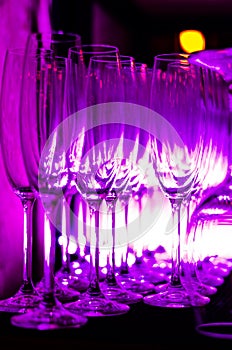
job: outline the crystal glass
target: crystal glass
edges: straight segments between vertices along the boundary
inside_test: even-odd
[[[86,105],[85,97],[86,85],[88,73],[88,66],[90,58],[94,55],[109,54],[119,56],[119,51],[117,47],[106,44],[85,44],[83,45],[77,45],[70,48],[68,54],[69,58],[68,63],[68,77],[69,83],[67,97],[67,115],[73,114]],[[71,263],[69,254],[65,254],[65,262],[62,267],[58,272],[56,276],[65,286],[68,283],[71,287],[81,291],[87,290],[88,284],[88,280],[89,262],[85,259],[89,252],[88,235],[84,235],[82,240],[81,235],[75,230],[78,233],[73,238],[77,247],[77,258]],[[79,208],[84,209],[82,212],[84,222],[82,226],[85,233],[86,233],[86,225],[85,224],[87,214],[85,209],[86,203],[83,203],[83,199],[78,192],[77,194],[71,194],[70,199],[72,202],[73,209],[78,216]],[[63,242],[69,242],[68,237],[63,237]],[[105,277],[102,273],[100,279]],[[68,246],[62,248],[68,250]],[[85,247],[83,247],[83,239],[85,243],[84,242]],[[80,251],[82,252],[80,256]]]
[[[99,268],[99,261],[101,233],[101,217],[100,210],[107,190],[104,186],[104,180],[100,181],[100,173],[98,170],[105,164],[109,164],[109,169],[113,161],[117,147],[117,141],[109,147],[105,139],[106,125],[100,125],[99,128],[94,128],[95,119],[97,121],[98,111],[93,109],[83,109],[82,107],[98,105],[104,100],[100,100],[104,94],[105,77],[101,76],[101,69],[97,70],[92,70],[90,61],[95,57],[97,61],[100,54],[89,57],[89,51],[86,52],[87,59],[80,60],[81,56],[85,57],[85,52],[75,50],[75,55],[71,48],[71,60],[72,68],[78,73],[79,79],[73,89],[73,93],[75,97],[74,103],[70,100],[70,105],[75,106],[77,111],[80,111],[76,114],[79,119],[79,113],[82,112],[86,114],[85,124],[83,124],[83,131],[87,130],[83,137],[83,145],[80,147],[80,140],[76,141],[70,150],[71,156],[69,156],[69,169],[73,175],[75,171],[76,185],[78,190],[88,205],[90,217],[89,220],[88,239],[87,240],[90,248],[90,283],[87,291],[80,296],[80,300],[66,305],[69,310],[79,312],[90,317],[101,316],[115,315],[127,312],[129,308],[128,306],[111,301],[105,296],[100,287]],[[107,92],[109,98],[122,92],[112,83]],[[118,50],[109,56],[114,63],[119,61]],[[103,87],[102,92],[98,87],[100,82]],[[77,149],[83,149],[82,153],[77,151]],[[81,83],[84,89],[79,89]],[[104,114],[101,121],[104,121]],[[79,102],[79,105],[74,105]],[[107,147],[109,151],[107,154]]]
[[[79,278],[71,273],[69,249],[68,244],[70,236],[70,221],[65,212],[65,208],[61,208],[61,214],[63,222],[63,227],[62,234],[57,231],[57,236],[63,235],[61,238],[63,243],[60,247],[61,249],[61,265],[55,276],[56,284],[56,292],[57,296],[61,302],[65,302],[75,300],[77,300],[79,295],[78,291],[84,291],[87,287],[87,283],[85,279]],[[55,56],[62,58],[68,56],[68,49],[76,45],[81,45],[81,37],[79,34],[59,31],[53,31],[49,32],[38,32],[30,33],[27,40],[26,49],[28,53],[33,52],[37,52],[42,49],[48,49],[53,51]],[[43,280],[37,283],[37,287],[40,291],[43,287]],[[66,199],[71,203],[72,196]]]
[[[153,76],[151,92],[151,108],[156,112],[160,123],[158,126],[158,133],[155,137],[151,137],[151,147],[156,175],[163,193],[169,198],[172,209],[172,222],[169,227],[169,231],[172,235],[172,271],[170,281],[154,294],[145,297],[144,302],[150,305],[154,306],[174,308],[181,308],[195,306],[202,306],[209,303],[210,299],[189,288],[191,284],[191,277],[185,276],[185,272],[184,268],[186,249],[184,244],[187,230],[183,202],[187,200],[196,184],[197,179],[197,175],[201,166],[201,157],[204,145],[204,138],[206,127],[206,120],[204,110],[202,106],[202,98],[200,84],[199,70],[189,64],[186,56],[179,54],[162,54],[154,57]],[[195,122],[196,114],[198,122]],[[174,61],[175,65],[170,66]]]
[[[231,70],[232,48],[228,47],[223,49],[208,50],[192,53],[189,58],[192,63],[203,68],[207,73],[205,77],[210,83],[211,100],[215,111],[219,110],[218,117],[218,122],[214,127],[218,131],[219,141],[219,151],[221,146],[222,153],[218,153],[218,171],[213,173],[209,184],[209,188],[204,191],[202,198],[193,215],[193,226],[196,227],[196,241],[200,247],[201,255],[200,267],[199,271],[202,277],[212,283],[215,283],[216,279],[223,279],[222,274],[224,270],[226,274],[230,273],[230,258],[225,245],[220,245],[223,241],[223,236],[226,235],[226,242],[227,246],[231,225],[231,141]],[[223,339],[227,340],[231,339],[231,309],[227,307],[223,315],[215,313],[210,320],[200,319],[195,329],[201,334],[209,337]],[[211,241],[217,238],[217,243],[213,245]],[[218,104],[224,108],[217,109]]]
[[[190,217],[189,232],[190,236],[189,239],[192,240],[194,254],[204,250],[204,237],[203,230],[207,229],[208,224],[210,220],[214,221],[217,216],[220,221],[220,217],[229,216],[231,210],[226,199],[217,195],[222,188],[223,178],[227,183],[227,171],[229,155],[230,119],[230,103],[228,97],[228,87],[221,74],[206,67],[202,68],[202,76],[204,83],[206,110],[210,118],[211,122],[208,128],[211,136],[209,146],[207,153],[208,161],[203,170],[204,175],[200,184],[201,189],[194,195],[194,205],[192,205],[192,214]],[[210,258],[211,263],[207,262],[206,256],[199,254],[199,256],[195,255],[194,259],[197,263],[197,273],[200,280],[205,284],[216,287],[220,286],[224,281],[224,277],[230,273],[230,267],[226,268],[225,261],[220,266],[219,259],[215,259],[213,265],[213,257]],[[224,142],[220,142],[223,136]],[[199,248],[195,250],[194,246]]]
[[[62,241],[61,250],[61,266],[57,264],[60,268],[55,277],[56,287],[56,292],[57,296],[61,302],[69,302],[78,299],[79,293],[87,288],[87,283],[85,279],[78,278],[78,276],[74,276],[71,272],[69,250],[68,245],[70,234],[69,228],[70,226],[69,218],[65,215],[65,209],[61,207],[61,213],[63,224],[62,234],[59,232],[56,233]],[[50,32],[37,32],[31,33],[28,37],[26,48],[27,52],[38,52],[41,48],[52,50],[57,57],[67,57],[69,48],[75,45],[81,45],[81,37],[79,34],[59,31],[52,31]],[[37,289],[40,290],[43,288],[43,279],[37,285]],[[67,201],[71,201],[72,196],[68,196]]]
[[[39,201],[44,196],[48,201],[51,197],[48,189],[52,189],[52,202],[56,208],[56,212],[60,218],[60,203],[58,199],[55,180],[57,175],[56,171],[52,173],[53,177],[51,182],[49,176],[52,163],[57,170],[56,162],[60,161],[53,157],[43,163],[45,170],[40,176],[39,169],[40,159],[42,151],[50,134],[59,123],[61,123],[64,117],[63,108],[64,95],[65,71],[60,63],[60,59],[55,58],[53,51],[43,49],[34,55],[28,52],[25,58],[21,100],[20,109],[20,132],[22,148],[27,175]],[[48,215],[51,210],[51,205],[47,204],[47,207],[43,202],[45,212],[44,247],[44,268],[43,287],[41,291],[42,300],[33,310],[22,315],[18,315],[12,316],[11,321],[12,325],[24,328],[32,328],[42,330],[58,329],[71,327],[78,328],[86,324],[87,318],[70,312],[63,307],[56,295],[55,281],[54,276],[56,237],[56,225],[52,223]],[[37,181],[41,178],[42,184]],[[53,152],[53,148],[49,150]]]
[[[20,140],[19,122],[20,116],[19,110],[20,98],[22,92],[21,88],[23,76],[24,49],[20,48],[11,49],[6,52],[3,70],[3,75],[1,89],[1,106],[0,111],[1,125],[0,130],[1,148],[4,164],[8,179],[14,192],[19,198],[22,204],[24,217],[23,240],[23,265],[22,282],[15,294],[8,298],[0,301],[0,311],[13,312],[26,312],[28,308],[32,308],[37,305],[40,299],[39,293],[34,286],[32,272],[32,245],[33,241],[32,224],[32,220],[33,206],[36,199],[34,192],[26,173],[23,158]],[[16,233],[15,239],[20,240],[20,232]]]
[[[219,86],[223,84],[227,86],[227,90],[228,94],[227,97],[229,100],[229,110],[231,110],[231,97],[230,93],[231,71],[231,60],[232,48],[225,48],[227,49],[216,50],[206,50],[193,53],[190,55],[189,60],[191,63],[199,67],[204,68],[204,72],[207,72],[207,77],[208,85],[211,90],[211,98],[212,104],[217,105],[218,103],[218,94],[220,94]],[[223,164],[223,177],[220,177],[221,182],[219,187],[218,180],[214,177],[211,177],[211,182],[209,183],[209,187],[216,187],[211,191],[206,191],[206,196],[205,197],[208,203],[209,199],[215,207],[217,201],[219,208],[220,205],[224,206],[229,203],[229,199],[231,195],[231,188],[230,184],[231,180],[231,166],[232,162],[231,157],[230,146],[228,142],[226,144],[228,148],[227,151],[224,146],[223,153],[227,161],[227,171],[225,175]],[[224,113],[226,113],[223,123],[221,125],[228,128],[227,130],[231,130],[231,118],[227,118],[228,111],[224,107]],[[219,78],[220,75],[224,82],[216,82]],[[225,90],[225,87],[222,88]],[[225,98],[222,99],[225,101]]]

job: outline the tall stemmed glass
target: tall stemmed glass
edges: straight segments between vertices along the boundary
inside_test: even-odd
[[[191,192],[196,184],[197,178],[197,174],[201,166],[202,155],[204,144],[204,138],[206,127],[206,122],[200,86],[199,70],[189,64],[185,56],[180,54],[167,54],[165,55],[159,55],[154,58],[153,76],[151,94],[151,106],[153,110],[164,118],[158,130],[159,134],[157,137],[151,137],[151,149],[153,157],[155,171],[160,185],[165,195],[169,198],[172,209],[173,221],[171,228],[172,238],[172,270],[170,282],[159,293],[145,297],[144,302],[150,305],[154,306],[174,308],[181,308],[195,306],[202,306],[208,303],[210,299],[197,293],[194,288],[187,288],[191,281],[185,279],[184,263],[185,259],[184,244],[186,237],[186,220],[183,215],[183,201],[188,199]],[[170,62],[175,62],[174,66],[170,67]]]
[[[86,293],[81,295],[80,300],[65,306],[73,311],[78,310],[89,316],[104,316],[124,313],[130,310],[128,306],[109,301],[110,296],[105,296],[104,290],[101,289],[99,277],[99,259],[101,235],[102,231],[100,228],[101,222],[98,221],[101,217],[99,211],[103,201],[107,195],[111,185],[116,177],[120,164],[118,158],[120,141],[123,135],[119,136],[120,125],[114,127],[119,132],[111,143],[110,136],[111,134],[103,114],[101,123],[98,128],[93,128],[85,138],[85,146],[91,149],[90,157],[85,162],[86,174],[78,171],[77,185],[80,192],[88,204],[90,215],[90,226],[91,228],[93,216],[95,220],[94,224],[95,230],[94,237],[92,232],[89,233],[89,239],[91,258],[90,284]],[[113,80],[104,69],[106,65],[117,62],[119,65],[120,60],[117,54],[109,56],[91,56],[88,68],[88,74],[86,84],[86,90],[85,103],[90,106],[94,105],[99,106],[104,103],[112,101],[112,98],[118,99],[116,96],[121,96],[122,92],[119,88],[117,79]],[[87,125],[93,125],[95,116],[97,121],[97,109],[95,113],[90,110],[87,116]],[[106,81],[110,82],[106,91]],[[117,77],[118,71],[112,71]]]
[[[205,69],[195,67],[194,69],[199,71],[200,77],[199,84],[199,88],[202,93],[202,106],[205,111],[205,118],[210,121],[207,125],[207,128],[204,134],[204,146],[201,157],[201,165],[198,172],[197,172],[194,185],[188,197],[183,202],[186,208],[187,228],[187,233],[186,238],[188,254],[187,264],[185,264],[185,268],[191,276],[191,287],[201,294],[208,296],[215,294],[218,289],[215,287],[223,283],[223,278],[215,276],[210,277],[208,273],[208,282],[206,278],[199,278],[199,274],[197,272],[195,260],[192,253],[192,246],[191,242],[190,225],[192,213],[197,204],[201,199],[203,188],[207,188],[207,182],[212,174],[211,167],[215,166],[215,162],[219,162],[218,156],[220,152],[218,146],[216,146],[218,137],[215,131],[215,123],[218,123],[219,114],[221,113],[222,107],[225,102],[223,98],[223,92],[216,106],[212,100],[212,94],[214,94],[214,89],[211,89],[205,78]]]
[[[231,62],[232,52],[231,48],[226,48],[219,50],[206,50],[192,53],[189,58],[189,61],[193,64],[204,69],[212,72],[211,76],[213,73],[218,74],[222,77],[224,81],[227,86],[228,96],[230,103],[230,109],[231,107],[230,87],[231,79]],[[205,191],[205,201],[207,201],[207,205],[209,208],[209,202],[211,202],[214,209],[217,205],[219,209],[220,206],[224,207],[230,203],[231,193],[231,163],[232,165],[231,153],[229,150],[227,156],[228,160],[228,164],[226,177],[222,180],[220,186],[216,187],[215,191]],[[213,86],[214,99],[215,97],[217,100],[217,95],[216,90],[218,86],[217,84]],[[228,127],[230,131],[231,125],[231,117],[228,121]],[[215,101],[212,102],[215,103]]]
[[[110,55],[114,55],[119,58],[119,49],[115,46],[107,44],[99,43],[101,44],[88,44],[78,45],[71,47],[68,51],[68,67],[69,83],[67,97],[67,114],[70,115],[77,112],[81,109],[86,107],[86,89],[88,73],[88,68],[90,59],[93,55],[97,56],[105,54]],[[86,269],[89,263],[86,259],[86,256],[80,256],[77,253],[77,261],[74,261],[69,268],[71,267],[71,279],[81,279],[81,277],[86,275]],[[76,274],[73,267],[77,262],[79,266],[78,273],[81,269],[81,274]],[[75,207],[75,201],[79,201],[80,193],[75,196],[74,194],[73,200],[74,202],[73,207]],[[77,232],[78,237],[76,239],[77,249],[80,249],[79,242],[79,236]],[[88,242],[87,243],[85,249],[86,253],[88,249]],[[88,236],[89,235],[85,235],[85,239],[88,241]],[[65,274],[64,276],[64,282],[65,280]],[[67,263],[66,268],[67,270]]]
[[[63,206],[61,212],[63,223],[62,235],[61,256],[61,266],[58,270],[55,277],[56,279],[56,291],[60,301],[65,302],[77,299],[78,293],[74,294],[74,290],[81,291],[85,290],[87,288],[87,284],[85,280],[71,274],[69,247],[70,235],[70,218],[67,217]],[[59,31],[52,31],[50,32],[38,32],[30,33],[28,37],[26,47],[27,53],[40,51],[40,49],[51,49],[57,57],[68,57],[68,49],[76,45],[81,46],[81,37],[79,34]],[[43,288],[43,280],[37,284],[38,289]],[[66,200],[72,201],[72,194]],[[58,236],[61,233],[57,233]]]
[[[218,234],[231,232],[231,163],[231,72],[232,49],[229,47],[224,49],[207,50],[191,54],[189,59],[194,64],[203,68],[206,73],[206,79],[209,83],[209,95],[211,92],[211,100],[215,113],[218,113],[218,121],[214,126],[220,141],[218,145],[219,150],[217,163],[221,165],[218,171],[212,171],[208,189],[203,192],[202,199],[193,214],[194,221],[192,220],[193,227],[198,225],[197,229],[200,235],[198,244],[202,250],[202,258],[206,256],[206,261],[203,260],[200,264],[201,270],[201,275],[205,280],[218,277],[217,270],[222,266],[228,268],[231,261],[228,261],[228,266],[224,258],[221,260],[218,246],[207,246],[208,242],[211,242],[211,235],[217,232]],[[210,337],[224,339],[231,339],[231,310],[230,306],[225,308],[222,317],[215,313],[212,314],[212,319],[205,319],[201,317],[196,326],[197,331],[202,334]],[[227,96],[228,102],[220,109],[221,104]],[[213,257],[208,256],[210,247],[212,255],[216,256],[215,262]],[[226,178],[218,176],[224,174],[226,168]],[[227,251],[223,246],[222,255]],[[216,244],[221,242],[219,236]],[[210,241],[206,241],[208,233]],[[220,155],[220,147],[222,147],[222,152]],[[221,180],[220,184],[217,183],[220,178]],[[212,254],[213,248],[215,254]],[[206,242],[206,246],[202,243]]]
[[[220,124],[216,124],[217,126],[216,130],[220,141],[222,133],[228,132],[228,136],[223,143],[218,143],[217,148],[221,147],[221,155],[223,156],[217,158],[217,164],[219,164],[221,176],[210,176],[208,187],[203,192],[199,210],[208,214],[212,213],[213,214],[218,213],[227,214],[230,216],[231,209],[230,204],[232,194],[231,191],[231,165],[232,163],[230,147],[230,141],[226,143],[226,140],[230,140],[231,128],[231,62],[232,52],[231,47],[219,50],[206,50],[203,52],[196,52],[191,54],[189,58],[191,63],[204,69],[206,81],[207,81],[209,86],[208,93],[209,97],[211,97],[211,105],[215,106],[215,113],[219,111]],[[228,101],[229,105],[225,106],[222,105],[226,98]],[[219,266],[215,266],[215,273],[219,273]],[[218,162],[221,158],[221,164]],[[227,171],[225,175],[225,167]]]
[[[63,225],[62,236],[61,255],[61,266],[57,272],[56,276],[56,280],[57,284],[56,286],[57,294],[60,300],[64,302],[74,300],[75,296],[73,289],[80,291],[86,289],[87,285],[85,281],[75,276],[75,280],[71,274],[70,263],[70,257],[68,251],[68,244],[70,236],[70,227],[69,218],[66,217],[64,207],[62,211]],[[76,45],[81,46],[81,37],[79,34],[67,32],[59,31],[55,31],[53,30],[49,32],[38,32],[30,33],[28,37],[26,47],[28,52],[38,52],[41,48],[53,50],[56,56],[63,57],[67,57],[69,48]],[[43,285],[43,281],[40,282],[37,286],[40,290]],[[71,201],[71,198],[68,199]],[[63,228],[66,226],[66,229]]]
[[[223,178],[227,184],[228,179],[226,175],[227,171],[228,161],[230,157],[229,152],[230,126],[231,122],[230,111],[230,104],[227,84],[219,72],[212,70],[207,67],[202,68],[205,85],[205,89],[207,109],[211,116],[211,133],[212,137],[211,146],[212,152],[209,151],[210,157],[210,163],[207,169],[207,173],[202,184],[202,188],[198,197],[196,203],[190,222],[190,241],[192,238],[193,244],[197,246],[196,242],[199,242],[198,246],[200,250],[204,247],[200,242],[204,240],[204,234],[201,236],[205,227],[212,219],[212,223],[217,218],[224,221],[224,217],[230,217],[231,208],[228,201],[229,197],[218,196],[223,187]],[[197,259],[197,271],[199,279],[212,286],[220,286],[224,281],[224,277],[230,273],[230,262],[226,263],[225,259],[220,259],[202,255],[202,257],[199,255]],[[223,135],[225,135],[223,144],[221,141]],[[219,173],[216,169],[220,169]]]
[[[106,217],[109,224],[109,230],[107,237],[109,248],[107,256],[107,270],[105,279],[101,285],[103,292],[109,299],[128,304],[136,303],[142,300],[142,295],[125,289],[117,280],[116,273],[116,263],[117,245],[118,234],[116,217],[117,205],[120,194],[124,192],[130,179],[131,173],[133,169],[133,164],[130,159],[124,159],[125,155],[125,150],[127,143],[127,132],[124,120],[122,119],[121,125],[115,125],[113,129],[107,125],[103,129],[103,138],[108,139],[108,134],[120,140],[116,155],[117,159],[113,153],[114,158],[110,161],[106,162],[99,170],[98,175],[100,180],[105,189],[105,201],[107,209]],[[125,88],[122,76],[122,67],[127,66],[134,67],[134,58],[130,56],[120,55],[120,59],[110,56],[102,56],[92,57],[90,60],[89,72],[90,76],[89,81],[89,90],[92,103],[96,103],[125,102]],[[104,176],[105,172],[109,173],[109,168],[111,173],[109,181],[105,182]],[[136,154],[137,147],[134,152]],[[133,149],[130,153],[133,154]],[[102,176],[104,181],[101,180]]]
[[[14,192],[19,198],[22,204],[24,216],[23,241],[23,269],[22,282],[17,292],[9,298],[0,301],[0,311],[15,312],[25,312],[28,308],[32,308],[37,305],[40,299],[39,295],[34,286],[32,272],[32,241],[33,237],[32,230],[32,217],[33,207],[35,200],[35,195],[32,187],[26,173],[20,143],[19,118],[20,118],[19,109],[22,79],[23,79],[24,49],[19,48],[7,50],[4,63],[3,74],[1,89],[1,99],[0,118],[1,150],[3,155],[3,159],[8,179]],[[19,231],[15,238],[21,243],[20,233]]]
[[[45,173],[41,173],[43,182],[40,189],[38,181],[40,157],[44,146],[52,130],[62,121],[63,117],[64,84],[62,82],[65,78],[65,74],[61,74],[62,70],[58,69],[59,65],[59,60],[55,59],[53,51],[45,50],[41,50],[36,56],[28,54],[25,60],[24,69],[20,110],[20,134],[25,166],[31,184],[40,201],[42,192],[46,199],[49,195],[49,189],[52,189],[52,203],[55,203],[56,208],[57,220],[60,219],[59,212],[59,205],[56,188],[57,174],[58,165],[61,160],[52,158],[54,146],[50,149],[49,159],[44,161]],[[54,275],[55,259],[55,248],[56,242],[54,222],[51,228],[48,213],[51,210],[49,204],[45,209],[45,218],[44,257],[44,270],[43,287],[41,291],[42,300],[32,311],[21,315],[16,315],[11,318],[12,325],[24,328],[32,328],[40,330],[44,330],[57,329],[82,326],[87,322],[87,318],[73,314],[67,311],[58,300],[56,296],[56,292]],[[48,177],[52,160],[55,164],[55,168],[52,174],[53,178]]]

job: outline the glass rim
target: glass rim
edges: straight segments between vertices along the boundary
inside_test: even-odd
[[[114,53],[116,52],[119,53],[119,48],[116,46],[108,44],[101,43],[101,44],[83,44],[73,46],[68,49],[69,53],[74,53],[79,54],[80,52],[86,54],[97,54],[95,55],[103,54],[104,56],[104,51],[101,50],[104,48],[106,49],[105,52],[107,54],[111,52]],[[99,50],[95,50],[97,48],[99,48]],[[92,48],[93,50],[91,50]]]
[[[115,61],[115,63],[119,62],[120,64],[120,56],[114,55],[93,55],[90,59],[90,61],[106,63],[110,62],[114,63]]]
[[[188,59],[189,55],[188,53],[178,52],[180,53],[176,52],[177,53],[173,52],[171,53],[164,53],[158,54],[155,56],[154,57],[154,61],[158,60],[161,61],[168,61],[178,59],[176,60],[181,59]]]

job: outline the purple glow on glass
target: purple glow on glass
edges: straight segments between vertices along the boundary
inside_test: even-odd
[[[219,71],[220,70],[220,66],[216,65],[211,64],[213,63],[208,63],[204,62],[200,59],[196,59],[195,62],[196,63],[200,65],[201,66],[203,66],[207,68]]]

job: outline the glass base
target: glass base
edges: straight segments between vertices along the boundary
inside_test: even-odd
[[[78,278],[88,279],[89,280],[90,265],[87,261],[83,259],[83,261],[77,262],[79,261],[74,261],[70,263],[71,274],[77,276],[78,276]],[[100,268],[99,270],[99,282],[105,281],[104,280],[106,276],[106,275]]]
[[[87,323],[88,319],[85,317],[75,314],[73,314],[61,306],[57,305],[52,307],[47,308],[40,305],[40,306],[31,310],[31,311],[21,315],[15,315],[11,317],[11,324],[17,327],[33,329],[42,330],[46,331],[47,330],[61,329],[72,328],[79,328]]]
[[[80,292],[76,291],[73,289],[67,286],[59,285],[57,282],[55,285],[55,296],[59,302],[60,302],[63,304],[78,300],[80,296]],[[38,283],[36,288],[41,295],[43,294],[43,289],[44,287],[43,280]]]
[[[169,278],[170,279],[168,274],[164,273],[164,271],[161,272],[158,268],[154,267],[142,266],[138,265],[136,266],[132,266],[130,269],[132,275],[138,280],[144,280],[148,282],[154,284],[152,285],[161,284],[167,282],[169,282]]]
[[[80,296],[80,293],[71,289],[71,288],[59,286],[57,286],[55,290],[55,295],[58,300],[63,304],[78,300]]]
[[[230,273],[230,269],[225,266],[219,266],[219,264],[207,263],[203,262],[203,268],[205,272],[211,274],[209,275],[213,275],[218,276],[223,278],[227,277]]]
[[[127,313],[130,309],[129,305],[125,304],[121,304],[117,302],[113,301],[110,300],[103,297],[89,296],[90,295],[86,293],[77,301],[72,303],[66,304],[65,303],[65,308],[72,312],[80,314],[86,317],[95,317],[114,316],[121,315]]]
[[[219,276],[216,276],[204,273],[198,273],[199,279],[201,283],[212,286],[217,287],[221,286],[224,282],[224,278]]]
[[[67,274],[60,272],[58,272],[55,277],[55,279],[58,285],[60,285],[64,287],[70,288],[76,291],[81,292],[85,292],[87,289],[89,285],[89,282],[87,278],[79,277],[76,275]]]
[[[216,287],[201,283],[202,282],[196,281],[191,281],[189,285],[188,290],[194,290],[194,292],[198,293],[204,296],[209,296],[213,295],[217,292],[217,288]],[[167,288],[168,284],[166,283],[167,284],[162,284],[155,286],[155,289],[156,293],[164,292]]]
[[[200,283],[195,282],[197,283],[194,283],[194,289],[196,292],[201,294],[202,295],[209,296],[213,295],[217,292],[217,288],[214,286],[212,286],[205,284],[198,282]]]
[[[143,297],[141,294],[137,293],[127,290],[119,285],[108,285],[107,283],[103,282],[102,281],[101,288],[101,289],[106,298],[120,303],[127,304],[134,304],[139,302],[142,301]]]
[[[0,312],[19,313],[23,313],[27,312],[28,309],[31,309],[37,306],[41,300],[40,296],[36,293],[26,294],[19,292],[13,296],[9,298],[1,300],[0,303]]]
[[[166,288],[166,290],[156,294],[147,296],[143,298],[144,303],[153,306],[171,308],[183,308],[204,306],[210,302],[210,298],[206,296],[201,295],[195,292],[189,294],[182,286],[178,287],[173,287],[169,285]]]
[[[153,284],[144,280],[145,279],[138,280],[129,274],[127,275],[118,276],[118,281],[122,286],[124,288],[132,292],[141,294],[143,296],[147,295],[151,293],[155,292],[155,288]]]
[[[41,299],[37,294],[33,294],[27,295],[21,293],[17,293],[16,295],[6,299],[1,300],[0,303],[0,312],[20,313],[24,313],[29,309],[31,309],[37,306],[41,300]]]

